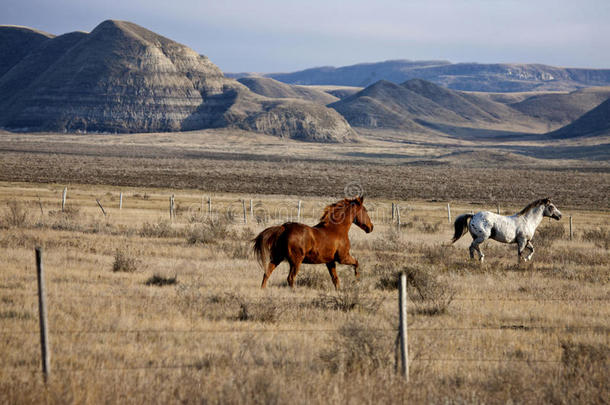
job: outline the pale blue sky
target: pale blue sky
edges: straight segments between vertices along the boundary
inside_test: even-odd
[[[138,0],[134,1],[120,0],[90,1],[80,0],[0,0],[0,24],[24,25],[57,34],[78,30],[90,31],[100,22],[107,19],[128,20],[182,43],[207,56],[225,72],[284,72],[325,65],[339,66],[392,59],[439,59],[453,62],[510,63],[541,63],[559,66],[610,68],[610,0],[467,0],[461,1],[439,0],[385,0],[367,1],[311,0],[305,1],[283,0],[201,0]]]

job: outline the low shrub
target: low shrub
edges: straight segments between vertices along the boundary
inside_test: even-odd
[[[594,243],[597,247],[605,249],[610,249],[610,229],[600,227],[596,229],[587,230],[583,231],[582,235],[582,239],[590,242]]]
[[[177,234],[176,233],[172,226],[171,222],[168,220],[161,220],[156,223],[149,223],[147,222],[142,225],[138,233],[142,237],[168,238],[173,237]]]
[[[346,312],[357,311],[361,311],[373,313],[378,310],[382,302],[380,298],[363,295],[361,286],[357,283],[353,283],[353,284],[345,286],[339,290],[332,293],[322,293],[313,301],[313,305],[319,308],[325,309],[336,310]]]
[[[149,278],[145,283],[145,285],[150,286],[159,286],[174,285],[178,283],[177,276],[176,274],[172,277],[165,276],[157,274],[155,274]]]
[[[3,214],[0,218],[0,227],[26,227],[29,223],[29,213],[27,208],[22,203],[15,201],[9,201],[7,204],[7,208]]]
[[[320,355],[321,360],[331,372],[336,373],[368,375],[373,373],[380,369],[392,367],[394,363],[393,356],[392,339],[388,339],[379,331],[370,328],[369,324],[360,320],[350,320],[339,328],[338,334],[334,335],[332,349],[322,351]]]
[[[440,315],[446,313],[456,293],[455,288],[445,281],[440,279],[435,273],[435,269],[411,267],[405,267],[403,270],[406,274],[407,279],[408,293],[415,306],[415,312],[420,314],[429,315]]]
[[[194,244],[203,243],[201,244],[213,243],[225,240],[231,236],[228,222],[224,220],[209,220],[202,223],[191,226],[187,232],[187,243]]]
[[[241,321],[250,321],[268,323],[272,323],[277,322],[279,317],[285,310],[281,305],[271,299],[271,298],[266,297],[257,301],[249,302],[239,298],[239,304],[240,308],[238,318]]]
[[[565,235],[565,229],[562,223],[553,222],[539,226],[532,241],[534,242],[536,247],[544,248],[548,248],[556,241],[562,239]]]
[[[138,263],[138,259],[134,257],[132,252],[131,252],[126,249],[116,249],[114,257],[113,268],[111,269],[115,272],[132,272],[136,271]]]

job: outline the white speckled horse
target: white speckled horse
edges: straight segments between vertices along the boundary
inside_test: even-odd
[[[519,212],[511,216],[504,216],[486,211],[479,212],[475,214],[464,214],[457,217],[454,224],[455,231],[452,243],[456,242],[465,232],[467,227],[473,239],[469,249],[470,257],[474,259],[474,251],[478,252],[480,261],[484,261],[484,255],[478,246],[488,238],[505,243],[518,243],[518,260],[530,260],[534,252],[534,248],[531,241],[538,226],[544,217],[549,217],[559,220],[562,216],[561,212],[551,203],[550,199],[546,198],[532,202]],[[523,253],[526,247],[530,249],[531,253],[523,259]]]

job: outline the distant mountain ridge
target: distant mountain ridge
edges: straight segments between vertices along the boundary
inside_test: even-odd
[[[400,84],[381,80],[352,95],[329,105],[346,118],[353,127],[376,129],[387,129],[423,133],[434,132],[452,136],[469,138],[478,135],[489,137],[494,135],[507,136],[511,134],[534,133],[541,134],[572,122],[590,110],[598,106],[610,97],[610,87],[584,89],[568,93],[559,93],[539,95],[532,95],[520,101],[512,102],[509,97],[500,102],[494,94],[463,92],[449,89],[421,79],[412,79]],[[581,136],[573,130],[568,136]]]
[[[425,61],[391,60],[374,63],[365,63],[339,67],[319,67],[288,73],[270,73],[262,75],[285,83],[305,85],[337,85],[366,87],[380,80],[385,80],[399,84],[412,79],[423,79],[454,90],[494,92],[555,91],[570,91],[585,87],[610,85],[610,69],[563,68],[539,64],[505,64],[451,63],[447,61]],[[248,74],[235,74],[231,77],[242,77]]]
[[[109,20],[99,24],[91,33],[75,32],[57,36],[47,35],[22,27],[0,27],[0,54],[9,56],[1,64],[5,71],[0,77],[0,126],[12,130],[33,131],[134,132],[176,131],[223,127],[235,127],[279,136],[311,141],[338,142],[354,139],[355,133],[344,119],[337,112],[322,105],[302,100],[268,98],[253,93],[246,86],[224,76],[221,70],[206,57],[185,46],[130,22]]]

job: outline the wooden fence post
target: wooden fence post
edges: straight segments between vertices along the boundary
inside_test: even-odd
[[[569,239],[572,240],[573,238],[573,220],[571,215],[569,218]]]
[[[447,212],[448,218],[448,222],[451,223],[451,212],[450,205],[448,202],[447,207]]]
[[[497,206],[497,214],[500,215],[500,207],[498,203]]]
[[[409,374],[408,354],[407,323],[407,298],[406,277],[406,273],[402,272],[400,276],[399,297],[399,305],[400,331],[399,329],[400,337],[399,341],[400,343],[401,365],[401,372],[407,383],[408,382]]]
[[[400,230],[401,223],[400,210],[398,204],[396,204],[395,209],[396,209],[397,225],[398,229]]]
[[[120,192],[119,206],[119,210],[122,210],[123,200],[123,192]]]
[[[300,221],[301,207],[301,200],[299,200],[298,203],[297,220],[297,222]]]
[[[174,202],[175,197],[174,194],[172,194],[169,199],[169,208],[170,220],[175,218],[175,205],[174,207],[175,200]]]
[[[243,221],[245,225],[247,223],[246,208],[245,203],[245,199],[242,199],[243,216]]]
[[[62,212],[64,211],[65,207],[67,192],[67,187],[65,187],[62,194]]]
[[[254,219],[253,206],[253,201],[254,200],[250,199],[250,215],[251,219]]]
[[[395,212],[395,206],[394,202],[392,202],[391,207],[391,218],[392,222],[394,222]]]
[[[208,213],[210,217],[212,213],[212,203],[211,196],[209,196],[208,199]]]
[[[50,371],[50,348],[48,340],[47,325],[47,317],[46,300],[44,280],[44,273],[42,259],[42,247],[36,247],[35,250],[36,255],[37,273],[38,288],[39,308],[40,337],[41,341],[41,347],[42,369],[44,381],[46,385]]]

